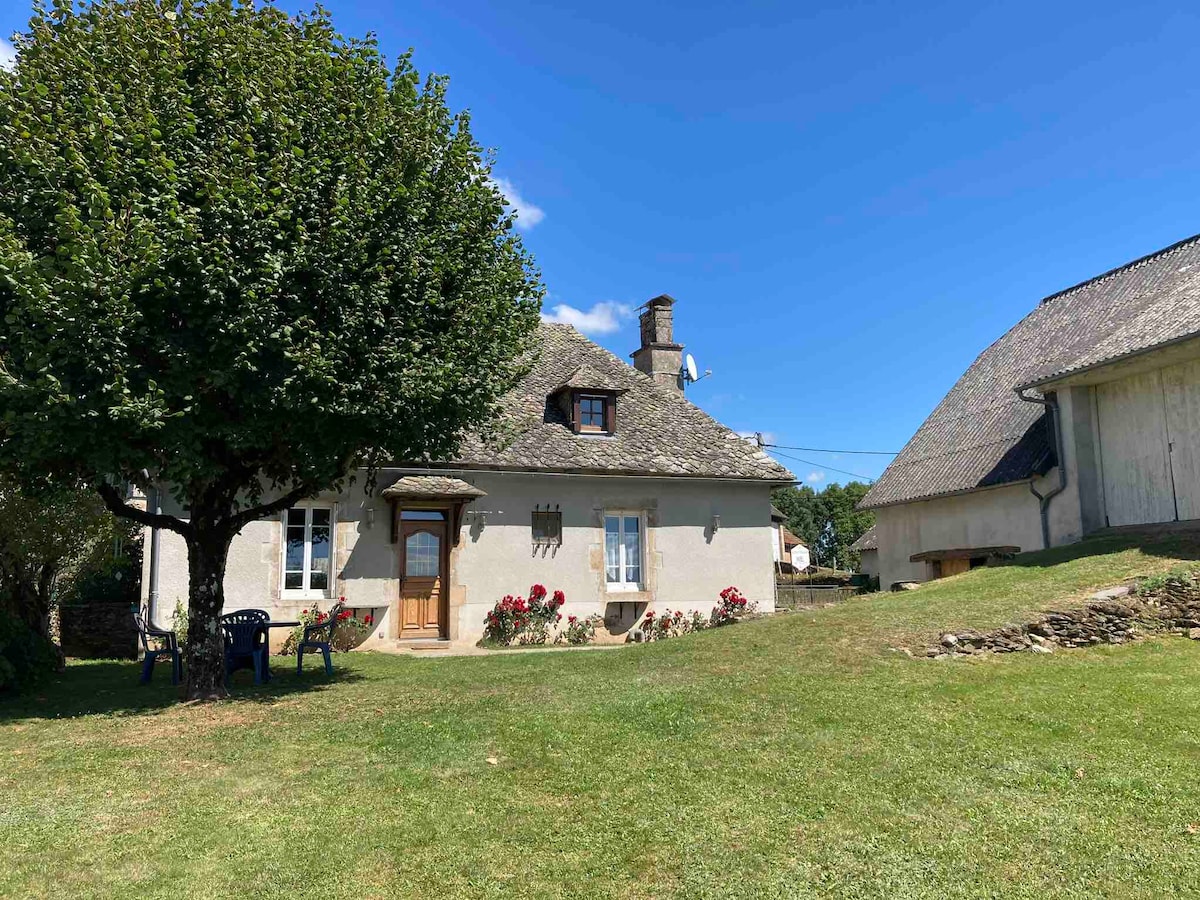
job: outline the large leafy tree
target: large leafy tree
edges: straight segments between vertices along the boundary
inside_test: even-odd
[[[188,697],[224,694],[219,616],[228,546],[241,526],[343,482],[356,467],[450,454],[464,430],[485,420],[517,375],[517,361],[537,321],[542,288],[464,114],[448,110],[443,78],[420,79],[406,56],[387,67],[373,40],[343,39],[322,10],[293,19],[273,7],[230,2],[103,0],[77,7],[60,0],[50,9],[36,8],[27,33],[16,36],[17,64],[0,81],[0,465],[89,481],[115,514],[178,532],[187,543],[189,564]],[[165,487],[186,506],[187,518],[153,514],[125,502],[127,484]]]

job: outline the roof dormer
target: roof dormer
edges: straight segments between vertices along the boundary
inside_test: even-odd
[[[627,391],[614,380],[585,364],[581,364],[549,397],[558,404],[575,434],[588,435],[613,435],[616,430],[618,397]]]

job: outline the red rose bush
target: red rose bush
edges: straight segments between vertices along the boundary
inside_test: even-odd
[[[741,619],[754,616],[757,612],[757,604],[747,600],[736,587],[730,586],[720,592],[720,602],[708,616],[697,610],[687,611],[666,609],[659,612],[651,611],[647,612],[641,624],[641,632],[646,641],[660,640],[731,624]]]
[[[561,607],[566,603],[565,594],[557,589],[551,596],[542,584],[534,584],[529,588],[528,597],[507,595],[494,606],[485,619],[484,642],[509,647],[514,641],[523,645],[541,645],[558,639],[553,635],[562,619]]]

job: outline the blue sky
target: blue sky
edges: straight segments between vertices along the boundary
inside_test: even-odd
[[[1167,3],[607,3],[351,2],[326,0],[340,29],[351,35],[374,30],[389,56],[413,46],[419,70],[451,75],[451,104],[471,109],[476,136],[498,153],[497,174],[523,206],[525,239],[545,274],[549,309],[561,304],[583,314],[597,340],[623,356],[635,348],[638,328],[629,312],[658,292],[676,296],[676,335],[714,375],[689,389],[691,399],[736,430],[765,432],[784,445],[897,451],[976,355],[1048,294],[1198,231],[1200,116],[1200,13]],[[788,467],[817,486],[847,477],[836,469],[878,477],[888,458],[788,451]],[[22,27],[27,9],[11,2],[0,7],[0,34]]]

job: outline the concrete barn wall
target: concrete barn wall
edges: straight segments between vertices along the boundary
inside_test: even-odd
[[[506,593],[524,594],[534,582],[565,591],[568,601],[564,614],[625,613],[626,626],[647,609],[711,610],[721,589],[733,584],[764,610],[774,609],[773,536],[770,519],[770,489],[767,485],[674,479],[577,477],[499,473],[457,473],[489,494],[467,507],[458,544],[451,557],[449,638],[470,644],[481,637],[486,611]],[[364,497],[361,485],[315,502],[335,505],[334,597],[344,594],[350,607],[373,608],[378,625],[365,646],[393,635],[390,622],[399,588],[397,547],[390,542],[389,505],[384,499]],[[227,608],[265,608],[275,619],[289,619],[315,600],[326,608],[329,600],[282,597],[280,588],[282,517],[251,523],[232,543],[225,583]],[[644,592],[607,592],[603,572],[603,510],[640,510],[646,516]],[[187,605],[187,550],[178,535],[162,531],[162,560],[157,621],[166,626],[177,601]],[[555,551],[533,551],[530,516],[536,504],[559,506],[563,520],[563,544]],[[711,531],[713,516],[721,517],[717,532]],[[383,472],[381,485],[399,473]],[[275,631],[273,639],[280,642],[286,635]],[[374,509],[373,524],[369,524],[368,509]]]
[[[1060,409],[1066,488],[1051,501],[1048,518],[1051,546],[1069,544],[1107,525],[1141,524],[1200,518],[1200,359],[1179,359],[1180,354],[1197,352],[1194,345],[1139,357],[1136,370],[1124,362],[1065,380],[1055,391]],[[1026,483],[877,509],[882,587],[900,580],[926,580],[926,564],[908,562],[913,553],[941,549],[1012,545],[1028,550],[1042,547],[1038,504]],[[1059,484],[1057,468],[1032,483],[1043,494]],[[1155,367],[1155,361],[1171,363]]]
[[[860,573],[873,577],[879,576],[880,572],[879,551],[874,549],[869,550],[864,550],[860,552]]]
[[[885,507],[875,510],[879,550],[881,589],[886,590],[897,581],[927,581],[926,562],[910,562],[910,555],[925,551],[995,546],[1018,546],[1024,551],[1042,548],[1042,537],[1038,501],[1031,494],[1027,482],[965,494]]]

